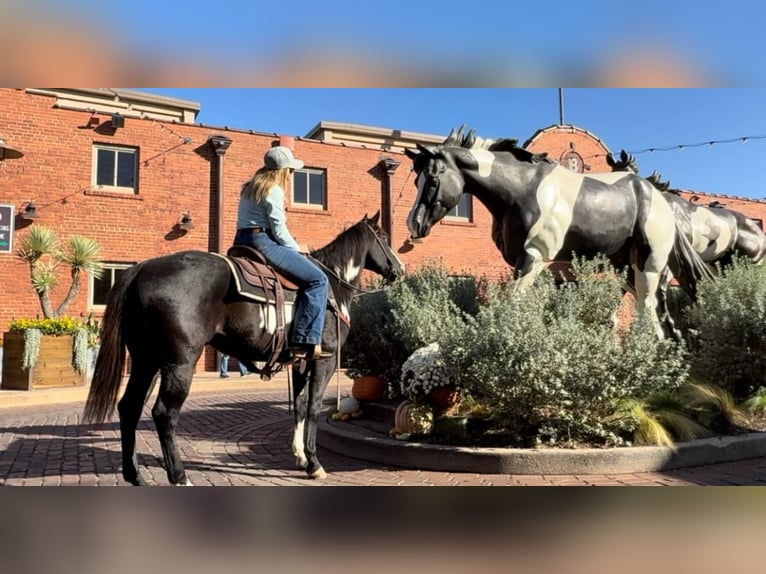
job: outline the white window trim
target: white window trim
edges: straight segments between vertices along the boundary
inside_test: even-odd
[[[96,304],[93,302],[94,290],[95,292],[94,285],[95,278],[89,274],[88,293],[88,311],[101,311],[105,310],[106,306],[105,304]],[[136,263],[116,263],[108,262],[103,264],[103,273],[105,273],[120,269],[124,270],[131,267]]]
[[[94,143],[92,149],[92,162],[91,189],[102,191],[111,191],[129,194],[137,194],[138,172],[138,148],[127,146],[122,146]],[[134,187],[110,185],[103,185],[97,184],[98,162],[98,150],[107,150],[117,152],[132,152],[135,158],[134,169]],[[117,162],[115,162],[115,167],[117,166]]]
[[[303,209],[314,209],[322,211],[326,210],[328,202],[327,192],[327,174],[326,170],[313,168],[302,168],[294,172],[291,182],[291,206]],[[322,177],[323,188],[322,193],[323,204],[297,202],[295,199],[295,173],[298,172],[305,173],[307,176],[313,173],[318,174]],[[311,196],[307,193],[307,198]]]

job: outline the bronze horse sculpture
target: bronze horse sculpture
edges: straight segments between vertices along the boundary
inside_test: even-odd
[[[251,371],[257,371],[256,362],[265,362],[270,356],[275,327],[275,305],[244,299],[235,288],[235,281],[228,263],[218,254],[199,251],[185,251],[140,262],[127,270],[110,292],[103,321],[102,342],[84,412],[85,421],[104,422],[118,404],[124,480],[135,485],[146,484],[138,469],[135,432],[145,403],[159,374],[159,389],[152,415],[159,437],[168,479],[174,485],[189,484],[174,436],[181,408],[188,394],[196,366],[206,345],[237,358]],[[322,398],[336,366],[337,355],[349,333],[348,308],[354,295],[358,294],[363,268],[392,281],[403,275],[404,269],[378,225],[379,211],[373,218],[365,218],[344,231],[329,244],[311,254],[328,275],[336,309],[346,317],[345,321],[333,317],[328,308],[321,346],[334,355],[293,367],[294,438],[292,447],[298,464],[312,478],[323,478],[326,474],[317,457],[316,436]],[[122,398],[116,403],[128,348],[132,362],[131,372]]]
[[[659,189],[673,211],[679,231],[684,235],[703,261],[709,266],[711,275],[717,272],[717,265],[724,266],[730,264],[735,256],[745,257],[755,264],[761,264],[766,254],[766,236],[758,223],[744,214],[718,205],[702,205],[688,200],[681,196],[681,190],[671,188],[669,181],[662,181],[660,173],[654,172],[645,179]],[[674,322],[667,305],[667,293],[673,278],[669,270],[665,270],[662,276],[658,291],[659,306],[665,311],[665,324],[677,339],[682,335],[675,329]],[[607,163],[614,172],[624,172],[639,173],[638,164],[634,157],[621,149],[620,159],[616,160],[609,154],[606,158]],[[693,298],[696,294],[694,286],[688,284],[686,276],[676,278],[683,289]]]
[[[654,172],[646,178],[659,189],[672,208],[682,230],[698,253],[705,262],[711,264],[719,263],[723,265],[729,264],[734,256],[742,256],[757,264],[762,263],[766,254],[766,235],[757,222],[744,214],[714,202],[709,205],[703,205],[687,200],[681,196],[681,190],[671,188],[669,181],[662,181],[660,173]],[[639,174],[638,165],[634,157],[622,149],[619,161],[608,155],[607,162],[614,171],[630,171]]]
[[[604,253],[618,269],[630,265],[635,275],[637,308],[640,314],[646,310],[659,338],[664,335],[657,311],[657,294],[663,271],[668,266],[691,285],[711,274],[678,227],[673,212],[656,187],[645,179],[628,172],[585,175],[573,172],[542,154],[535,154],[517,146],[516,139],[486,140],[477,145],[473,131],[464,137],[460,128],[439,145],[417,145],[417,149],[405,149],[416,174],[417,195],[408,218],[408,228],[413,239],[423,238],[458,202],[463,193],[472,194],[487,208],[493,217],[491,237],[507,263],[515,268],[517,289],[529,286],[550,261],[570,261],[572,256],[589,257]]]

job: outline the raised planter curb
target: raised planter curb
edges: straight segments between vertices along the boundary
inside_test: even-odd
[[[534,449],[458,447],[396,440],[362,431],[356,426],[353,431],[347,423],[335,422],[324,417],[320,420],[317,441],[320,446],[336,453],[381,464],[406,468],[452,472],[469,472],[482,474],[551,475],[592,474],[623,474],[651,472],[735,461],[766,456],[766,433],[753,433],[737,436],[717,437],[679,443],[675,451],[668,447],[646,446],[600,449]]]

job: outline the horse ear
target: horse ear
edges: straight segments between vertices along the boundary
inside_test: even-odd
[[[412,149],[413,148],[405,148],[404,151],[408,158],[412,160],[414,160],[420,155],[421,151]]]
[[[372,216],[373,217],[368,219],[372,224],[377,225],[379,220],[380,214],[380,210],[379,210]]]
[[[605,157],[607,165],[613,168],[615,167],[615,160],[611,153],[607,153]]]

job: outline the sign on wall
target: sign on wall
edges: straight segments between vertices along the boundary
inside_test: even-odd
[[[13,205],[4,204],[0,204],[0,253],[12,253],[13,246],[14,218],[15,209]]]

